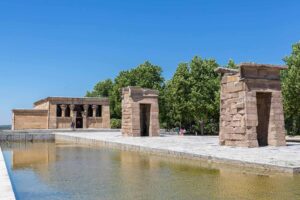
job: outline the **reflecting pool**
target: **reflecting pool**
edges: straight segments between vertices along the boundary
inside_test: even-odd
[[[250,199],[300,199],[300,177],[286,174],[261,175],[253,173],[243,173],[238,170],[231,170],[200,165],[198,161],[191,161],[118,150],[101,147],[92,147],[69,144],[45,143],[2,143],[1,145],[17,199],[39,200],[84,199],[103,199],[107,200],[124,199],[129,200],[150,199],[159,199],[163,200],[170,199]]]

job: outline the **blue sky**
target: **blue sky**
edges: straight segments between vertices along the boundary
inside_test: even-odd
[[[147,60],[163,68],[166,79],[170,78],[174,72],[179,62],[186,62],[196,55],[206,58],[215,58],[219,64],[225,65],[231,57],[237,62],[250,61],[261,63],[283,64],[282,58],[290,53],[292,44],[300,40],[300,1],[254,0],[250,1],[230,0],[223,1],[211,0],[154,0],[148,1],[128,0],[124,1],[104,0],[0,0],[0,124],[11,124],[11,108],[31,108],[34,101],[47,96],[84,96],[87,90],[91,89],[95,83],[101,80],[115,77],[119,71],[131,68]]]

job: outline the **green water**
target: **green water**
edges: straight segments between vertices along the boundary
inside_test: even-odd
[[[124,199],[128,200],[151,199],[220,199],[237,200],[246,199],[276,199],[280,200],[287,199],[300,199],[300,177],[288,175],[258,175],[250,173],[242,173],[238,170],[230,170],[226,168],[214,169],[210,167],[201,167],[198,161],[190,161],[109,149],[102,147],[95,148],[68,144],[42,143],[7,143],[1,145],[17,199],[44,200],[78,199],[82,200],[89,199]]]

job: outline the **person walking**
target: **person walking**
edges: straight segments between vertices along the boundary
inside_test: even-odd
[[[73,120],[71,123],[71,129],[74,130],[75,128],[75,124]]]

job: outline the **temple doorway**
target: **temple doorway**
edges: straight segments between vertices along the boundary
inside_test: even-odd
[[[150,119],[150,113],[151,105],[149,104],[140,104],[140,123],[141,129],[140,127],[141,132],[141,136],[149,136]]]
[[[270,115],[271,97],[271,93],[266,93],[258,92],[256,93],[257,103],[257,111],[258,119],[257,134],[257,138],[259,146],[267,146],[268,144],[269,121]]]
[[[74,127],[79,128],[83,128],[83,118],[82,114],[84,110],[83,105],[75,105],[75,109],[74,109],[76,112],[76,123],[75,125],[77,125]]]
[[[76,128],[83,128],[83,118],[76,118]]]

